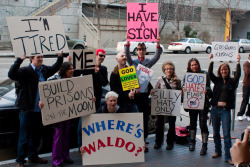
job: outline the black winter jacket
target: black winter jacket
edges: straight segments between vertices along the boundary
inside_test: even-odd
[[[226,79],[226,90],[227,88],[226,95],[226,108],[227,110],[236,108],[235,107],[235,91],[238,86],[239,79],[241,74],[241,71],[240,64],[237,64],[236,67],[236,74],[234,78],[229,77],[227,78]],[[212,82],[214,83],[213,94],[210,103],[213,107],[216,107],[218,103],[218,101],[221,91],[222,86],[224,83],[223,79],[224,78],[215,76],[213,72],[213,62],[211,62],[209,66],[208,72]]]
[[[22,110],[31,111],[35,108],[35,104],[38,87],[39,79],[39,77],[36,71],[35,72],[31,65],[23,67],[20,68],[20,64],[21,65],[23,61],[21,58],[17,58],[13,65],[11,67],[8,73],[8,77],[13,80],[17,81],[17,92],[16,90],[17,95],[16,104],[17,107]],[[63,57],[61,56],[62,57],[58,57],[56,63],[51,66],[41,65],[43,66],[42,73],[45,79],[46,80],[57,72],[63,62]]]

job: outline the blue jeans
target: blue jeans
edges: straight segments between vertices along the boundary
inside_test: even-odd
[[[220,125],[222,121],[222,125],[224,140],[225,159],[226,160],[231,160],[230,152],[231,144],[231,114],[230,110],[212,108],[211,113],[213,129],[213,135],[215,146],[215,152],[219,154],[221,154],[222,153],[221,148],[221,142],[220,129]]]
[[[17,163],[24,163],[27,155],[29,160],[36,160],[38,157],[38,153],[37,151],[38,145],[40,141],[42,128],[41,113],[39,112],[31,112],[20,110],[19,114],[20,124],[19,136],[18,145],[18,152],[17,150],[18,156],[16,160]]]

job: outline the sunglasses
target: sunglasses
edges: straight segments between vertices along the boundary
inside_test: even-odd
[[[145,51],[147,49],[143,48],[137,48],[137,50],[141,51]]]
[[[103,57],[105,58],[105,55],[101,54],[98,56]]]

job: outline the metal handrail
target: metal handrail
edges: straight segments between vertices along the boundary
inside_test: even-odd
[[[45,6],[49,3],[51,2],[48,1],[44,3],[38,7],[26,14],[26,16],[28,16],[35,12],[37,10],[44,7]]]
[[[82,17],[86,20],[88,25],[92,25],[91,26],[96,32],[97,34],[99,32],[97,28],[93,25],[87,17],[82,13]]]
[[[38,12],[35,14],[33,15],[36,16],[39,14],[52,6],[53,6],[57,3],[61,1],[62,0],[58,0],[48,6],[42,10]]]

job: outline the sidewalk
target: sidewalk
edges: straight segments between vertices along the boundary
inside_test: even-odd
[[[223,156],[216,159],[211,158],[214,153],[214,143],[212,140],[212,127],[210,124],[209,129],[210,135],[208,143],[208,153],[204,156],[200,156],[201,143],[200,136],[200,129],[198,128],[197,134],[197,138],[196,147],[195,151],[191,152],[188,150],[188,146],[183,145],[175,144],[174,149],[169,151],[165,149],[167,144],[165,142],[161,149],[156,150],[152,147],[154,147],[154,139],[155,139],[154,135],[150,135],[148,139],[149,143],[147,146],[149,147],[149,152],[145,154],[145,163],[120,164],[108,165],[100,165],[98,166],[110,167],[117,166],[126,167],[130,166],[135,167],[152,167],[150,166],[159,167],[165,166],[168,167],[194,167],[198,166],[209,167],[231,167],[228,163],[224,162],[224,147],[222,150]],[[232,145],[235,141],[236,137],[240,138],[241,134],[246,127],[250,125],[250,122],[244,119],[244,121],[235,121],[235,129],[232,133]],[[78,153],[77,149],[73,149],[70,154],[71,158],[75,161],[73,165],[65,165],[65,167],[82,167],[81,162],[82,162],[80,153]],[[45,167],[52,166],[51,158],[51,154],[45,154],[41,156],[50,161],[48,164],[26,164],[27,167]],[[0,167],[12,167],[16,166],[14,159],[10,161],[4,161],[0,162]],[[186,116],[182,116],[182,122],[178,117],[177,120],[176,125],[186,126],[190,119]],[[224,142],[222,140],[222,146],[224,146]],[[186,112],[182,114],[187,115]]]

